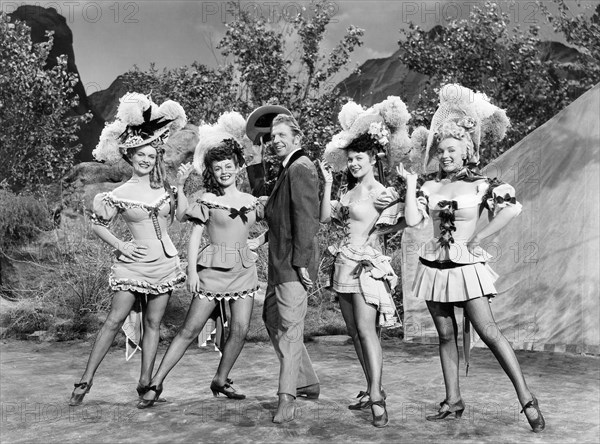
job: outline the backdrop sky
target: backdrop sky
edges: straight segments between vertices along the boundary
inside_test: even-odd
[[[216,47],[226,30],[225,24],[235,19],[237,12],[225,1],[74,1],[38,1],[21,2],[2,1],[2,10],[9,13],[21,4],[35,4],[56,9],[66,20],[73,33],[75,60],[88,95],[96,91],[106,89],[116,77],[130,69],[134,64],[145,70],[154,61],[159,69],[189,65],[196,60],[206,65],[215,66],[226,62]],[[351,69],[370,59],[390,56],[398,48],[399,30],[411,21],[426,29],[458,16],[466,18],[475,1],[426,0],[416,1],[358,1],[339,0],[328,3],[333,19],[325,37],[324,50],[329,52],[342,37],[347,27],[353,25],[365,29],[364,45],[352,54]],[[288,21],[285,17],[301,11],[308,1],[296,1],[242,0],[241,9],[270,21],[274,27],[284,28]],[[512,5],[506,1],[499,1],[500,5],[513,21],[523,26],[540,25],[542,38],[560,40],[545,23],[542,12],[534,1],[519,1]]]

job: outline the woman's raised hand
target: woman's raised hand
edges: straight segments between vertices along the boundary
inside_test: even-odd
[[[404,167],[403,163],[400,163],[396,168],[399,177],[400,177],[407,182],[412,181],[416,182],[418,176],[417,173],[413,173],[413,172],[408,170]]]
[[[190,163],[181,164],[178,169],[177,176],[177,182],[179,186],[183,186],[185,182],[193,170],[193,166],[191,162],[188,162]]]
[[[325,183],[332,183],[333,181],[333,176],[331,171],[331,167],[328,163],[328,162],[324,160],[320,160],[319,162],[319,166],[325,181]]]

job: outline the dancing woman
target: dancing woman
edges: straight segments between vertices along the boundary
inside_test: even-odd
[[[73,406],[79,405],[92,387],[94,376],[120,328],[134,306],[140,303],[143,314],[141,347],[142,353],[140,376],[137,391],[140,397],[151,378],[159,339],[159,327],[171,293],[175,286],[185,280],[185,274],[181,271],[178,254],[167,232],[168,219],[173,217],[176,204],[177,189],[169,186],[165,181],[164,146],[170,132],[181,128],[187,123],[183,108],[175,102],[167,101],[159,107],[145,95],[129,92],[120,101],[116,120],[103,130],[97,147],[93,153],[97,160],[110,162],[117,161],[124,157],[133,167],[131,179],[111,192],[96,194],[93,205],[92,228],[95,234],[106,243],[116,248],[117,256],[109,277],[109,284],[114,293],[109,314],[98,334],[80,382],[76,383],[69,404]],[[130,242],[119,239],[109,229],[111,221],[120,213],[133,238]]]
[[[372,424],[376,427],[385,427],[389,422],[386,408],[385,393],[382,388],[382,371],[383,363],[382,350],[376,327],[391,327],[397,324],[396,312],[391,293],[397,282],[397,278],[390,264],[390,258],[382,253],[379,241],[380,232],[375,229],[381,225],[392,225],[400,217],[398,204],[386,209],[378,203],[381,196],[393,193],[376,180],[374,173],[378,153],[388,147],[390,132],[385,121],[378,112],[371,109],[364,111],[352,102],[344,106],[340,114],[340,122],[353,121],[341,143],[336,136],[326,149],[325,157],[339,162],[339,156],[346,159],[348,186],[342,189],[339,201],[330,201],[333,180],[332,167],[326,160],[320,162],[321,171],[325,180],[324,193],[321,203],[320,222],[330,222],[333,218],[342,227],[344,235],[338,247],[329,247],[329,251],[335,256],[332,288],[337,292],[342,313],[367,381],[367,390],[359,394],[360,401],[348,408],[355,410],[371,407],[373,417]],[[403,104],[398,98],[390,98],[383,105]],[[354,118],[348,118],[350,114],[355,114]]]
[[[507,184],[481,176],[469,167],[478,164],[480,135],[482,131],[480,118],[483,113],[493,114],[497,117],[483,122],[508,122],[504,113],[489,103],[479,94],[457,85],[448,85],[440,91],[441,103],[433,118],[427,148],[433,149],[439,163],[439,172],[435,180],[426,181],[417,193],[417,175],[407,171],[401,164],[397,171],[406,182],[405,218],[408,226],[414,226],[431,217],[435,236],[422,248],[413,288],[416,297],[425,299],[439,336],[439,350],[447,397],[441,403],[437,414],[425,417],[431,421],[443,420],[451,415],[460,417],[465,408],[459,388],[459,359],[457,343],[457,324],[454,313],[454,306],[463,307],[466,316],[484,342],[489,347],[512,382],[524,412],[534,432],[544,431],[545,423],[536,398],[529,390],[514,352],[496,324],[490,309],[490,300],[497,292],[493,284],[497,277],[487,263],[491,256],[479,246],[482,240],[498,232],[520,213],[521,205],[516,201],[514,188]],[[487,226],[477,229],[478,214],[484,210],[490,211],[491,221]],[[505,127],[499,131],[485,131],[489,134],[504,134]]]
[[[249,327],[253,304],[253,298],[258,288],[256,265],[257,254],[251,250],[256,249],[260,242],[248,240],[249,231],[262,213],[262,206],[254,196],[240,191],[237,187],[240,171],[245,162],[240,144],[245,130],[245,121],[239,113],[227,113],[220,117],[217,126],[203,125],[199,130],[200,140],[194,156],[194,168],[202,174],[206,191],[198,201],[186,209],[184,216],[194,223],[188,248],[188,273],[187,288],[192,292],[193,297],[184,323],[170,345],[144,395],[137,406],[142,409],[150,407],[158,400],[163,388],[164,379],[182,357],[189,346],[197,337],[217,305],[223,300],[229,301],[231,309],[231,319],[230,332],[215,375],[210,386],[214,396],[222,394],[231,399],[245,399],[244,395],[235,390],[228,376],[243,347]],[[209,239],[209,244],[200,249],[200,242],[205,229]]]

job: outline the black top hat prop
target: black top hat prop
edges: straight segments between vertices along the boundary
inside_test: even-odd
[[[292,116],[292,113],[284,107],[277,105],[264,105],[254,110],[248,117],[246,125],[246,133],[249,139],[256,145],[261,145],[261,138],[263,143],[270,140],[271,123],[278,114],[284,114]]]

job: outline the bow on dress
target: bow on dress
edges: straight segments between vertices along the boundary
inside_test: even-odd
[[[239,210],[231,207],[229,217],[233,219],[234,219],[239,216],[243,223],[247,223],[248,221],[246,214],[249,210],[247,207],[243,206]]]
[[[440,227],[441,233],[438,241],[442,247],[448,249],[451,243],[454,243],[454,239],[452,235],[452,232],[457,230],[454,224],[455,220],[454,210],[455,212],[458,208],[458,203],[454,200],[444,200],[438,202],[438,205],[441,209],[439,216],[441,221]]]

